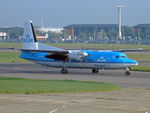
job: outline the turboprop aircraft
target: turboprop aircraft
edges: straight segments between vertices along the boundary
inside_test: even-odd
[[[91,69],[93,73],[98,73],[99,69],[122,69],[126,70],[125,73],[126,75],[130,75],[130,69],[133,65],[134,66],[138,65],[138,62],[134,60],[128,58],[123,52],[133,51],[137,51],[133,49],[134,50],[66,50],[59,48],[42,44],[43,43],[38,43],[36,37],[32,21],[31,22],[30,20],[25,22],[24,29],[23,39],[22,40],[23,42],[21,50],[21,54],[20,57],[42,65],[59,68],[62,68],[61,73],[65,74],[68,73],[68,68],[90,69]]]

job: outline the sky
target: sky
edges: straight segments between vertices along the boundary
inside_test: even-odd
[[[150,13],[149,15],[150,7],[150,0],[0,0],[0,15],[1,13],[0,20],[0,26],[23,26],[25,21],[30,19],[31,20],[32,20],[34,25],[41,25],[41,20],[43,20],[44,27],[63,27],[72,24],[117,24],[118,22],[118,11],[116,7],[114,7],[121,4],[125,7],[122,10],[122,24],[131,26],[139,24],[150,24]]]

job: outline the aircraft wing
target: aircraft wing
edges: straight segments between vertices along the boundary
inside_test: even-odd
[[[141,48],[137,49],[120,49],[108,50],[96,50],[94,51],[102,52],[106,51],[111,52],[130,52],[143,51],[150,51],[150,50],[144,50]]]
[[[143,49],[141,48],[137,49],[123,49],[113,50],[111,51],[118,52],[132,52],[139,51],[143,51]]]
[[[38,44],[38,49],[19,49],[22,51],[35,52],[44,52],[56,54],[64,54],[62,55],[67,54],[70,52],[67,50],[66,50],[59,48],[51,46],[46,45],[39,43]]]
[[[24,51],[33,52],[44,52],[51,53],[64,54],[68,54],[69,52],[70,51],[66,51],[64,50],[65,51],[55,50],[46,50],[42,49],[44,50],[37,49],[39,50],[33,49],[20,49],[20,51]]]
[[[111,52],[129,52],[142,51],[146,51],[141,48],[138,49],[121,49],[109,50],[94,50],[100,52],[106,51]]]
[[[21,49],[21,51],[34,52],[45,52],[49,54],[44,57],[57,60],[63,60],[64,61],[69,59],[68,55],[69,51],[57,48],[53,47],[56,48],[54,50],[50,49]]]

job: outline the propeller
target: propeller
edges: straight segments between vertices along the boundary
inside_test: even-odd
[[[88,53],[84,52],[81,52],[81,60],[83,63],[84,58],[87,63],[87,59],[86,56],[88,56]]]
[[[73,50],[75,51],[70,51],[68,55],[68,58],[71,60],[69,61],[73,60],[82,61],[85,59],[86,61],[86,56],[88,56],[88,53],[86,51],[82,50]]]

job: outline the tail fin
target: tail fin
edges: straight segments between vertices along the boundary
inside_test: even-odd
[[[26,21],[24,25],[24,30],[22,42],[23,44],[22,45],[22,49],[38,49],[38,44],[34,30],[33,26],[32,21],[28,20],[30,21]]]

